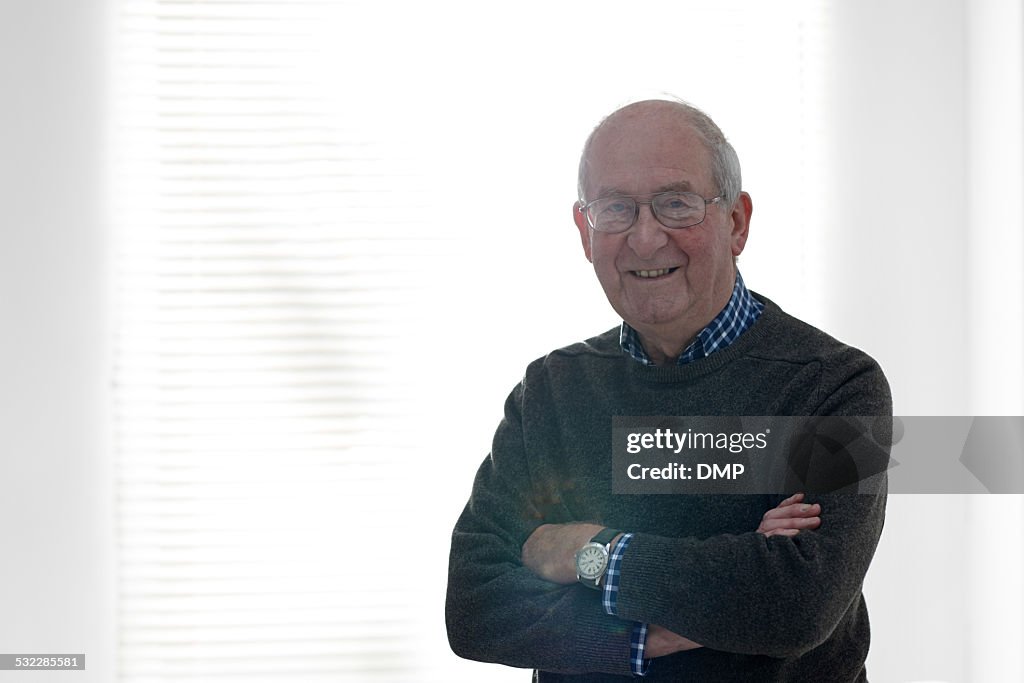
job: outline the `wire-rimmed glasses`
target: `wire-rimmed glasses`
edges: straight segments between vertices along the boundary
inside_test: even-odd
[[[640,196],[618,195],[595,199],[582,205],[580,210],[584,213],[591,228],[599,232],[616,233],[626,231],[637,221],[640,204],[649,204],[656,219],[666,227],[674,229],[691,227],[702,222],[706,216],[706,206],[721,201],[724,195],[707,198],[692,192],[670,191],[650,195],[646,201]]]

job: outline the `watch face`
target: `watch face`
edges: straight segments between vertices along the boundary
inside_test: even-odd
[[[583,578],[592,580],[597,578],[603,574],[607,560],[607,554],[605,549],[601,546],[597,544],[592,544],[583,547],[577,554],[576,559],[576,566],[579,576]]]

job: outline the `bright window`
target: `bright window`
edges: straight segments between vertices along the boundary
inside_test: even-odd
[[[508,393],[529,359],[616,324],[580,252],[570,217],[578,149],[598,118],[631,99],[671,92],[704,107],[733,139],[758,208],[773,239],[750,241],[768,264],[785,254],[790,272],[744,271],[749,284],[771,280],[770,290],[813,316],[820,306],[813,293],[817,245],[802,226],[815,220],[826,180],[822,117],[825,15],[811,3],[653,2],[627,11],[620,2],[489,3],[125,0],[120,3],[115,111],[117,240],[116,435],[118,474],[120,673],[122,681],[434,681],[522,678],[524,673],[461,662],[446,648],[443,607],[449,536]],[[798,186],[802,200],[777,209],[791,193]]]

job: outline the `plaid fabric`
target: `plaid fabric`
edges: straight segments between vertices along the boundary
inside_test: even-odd
[[[602,595],[603,606],[607,614],[614,616],[616,612],[617,595],[619,590],[620,566],[622,556],[632,537],[632,533],[625,533],[612,549],[604,579],[604,587]]]
[[[759,318],[765,306],[752,296],[745,286],[741,274],[737,271],[733,292],[727,304],[717,316],[704,328],[699,332],[694,340],[677,359],[677,365],[683,365],[705,357],[718,350],[723,349],[732,343]],[[633,359],[646,365],[654,365],[642,345],[638,333],[623,320],[620,330],[620,345],[623,351],[630,355]]]
[[[648,627],[648,623],[636,622],[633,631],[630,650],[630,662],[633,673],[638,676],[646,676],[651,661],[644,659],[644,651]]]
[[[612,549],[606,574],[602,600],[606,613],[614,616],[616,612],[616,604],[619,587],[620,565],[623,554],[632,537],[632,533],[625,533]],[[644,652],[648,627],[647,623],[635,622],[632,634],[630,652],[630,661],[632,670],[635,675],[642,676],[646,675],[649,664],[644,658]]]

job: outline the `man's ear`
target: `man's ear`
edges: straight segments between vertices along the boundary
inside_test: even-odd
[[[584,216],[581,203],[578,200],[573,206],[573,215],[574,221],[579,231],[582,244],[585,255],[588,261],[592,262],[591,243],[591,232],[585,216]]]
[[[749,224],[752,213],[752,201],[750,196],[747,192],[742,192],[734,203],[730,216],[732,221],[731,238],[732,253],[734,257],[739,256],[744,249],[748,237],[749,229]]]

